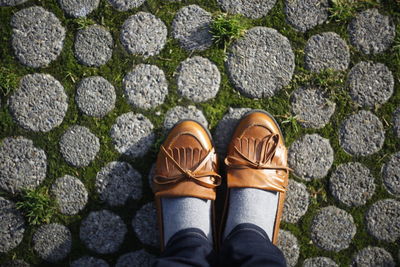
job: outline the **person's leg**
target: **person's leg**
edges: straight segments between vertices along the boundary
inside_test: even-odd
[[[236,226],[223,241],[218,261],[218,266],[247,266],[251,267],[264,266],[286,266],[286,262],[283,253],[276,246],[272,244],[266,232],[260,227],[256,225],[248,223],[243,223]]]
[[[164,251],[154,262],[153,267],[182,267],[197,266],[201,267],[214,265],[215,259],[215,254],[212,243],[200,229],[196,228],[188,228],[178,232],[172,236],[168,242]]]

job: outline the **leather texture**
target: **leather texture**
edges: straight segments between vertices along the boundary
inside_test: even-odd
[[[278,237],[279,228],[288,181],[288,178],[290,169],[287,164],[287,151],[281,131],[272,116],[265,112],[259,111],[255,111],[247,115],[241,120],[236,128],[228,148],[227,156],[224,161],[227,167],[227,184],[228,188],[235,188],[248,187],[279,192],[278,206],[274,228],[272,242],[276,244]]]
[[[216,187],[221,184],[221,176],[217,173],[218,167],[217,156],[209,134],[205,128],[195,121],[186,120],[179,123],[172,129],[161,147],[157,158],[155,174],[152,180],[158,215],[161,243],[161,249],[163,249],[163,234],[161,197],[180,197],[184,196],[204,199],[215,200],[216,196]]]

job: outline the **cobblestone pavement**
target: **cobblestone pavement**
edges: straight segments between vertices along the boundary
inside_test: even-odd
[[[231,133],[242,115],[252,109],[263,109],[274,115],[280,124],[289,150],[289,164],[292,169],[278,243],[290,266],[400,266],[400,35],[400,6],[400,1],[357,1],[349,16],[341,18],[335,15],[337,10],[329,0],[5,0],[0,1],[0,266],[148,266],[159,253],[155,205],[149,182],[158,148],[169,129],[179,120],[192,119],[202,122],[212,133],[219,156],[223,159]],[[25,189],[44,189],[55,208],[48,222],[35,225],[29,223],[27,215],[17,208]],[[210,29],[217,12],[236,14],[247,29],[242,36],[223,49],[215,44]]]

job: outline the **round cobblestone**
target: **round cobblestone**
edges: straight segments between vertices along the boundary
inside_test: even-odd
[[[400,107],[398,107],[394,113],[393,115],[393,119],[394,131],[397,137],[400,138]]]
[[[302,87],[293,92],[291,99],[291,105],[292,111],[297,117],[303,127],[308,128],[314,128],[318,129],[324,127],[329,121],[335,110],[336,104],[329,100],[328,96],[320,88],[308,87]]]
[[[123,81],[123,85],[128,102],[135,107],[145,109],[149,109],[161,105],[164,101],[168,93],[168,84],[163,71],[154,65],[143,64],[139,64],[130,72],[124,77]]]
[[[393,154],[388,162],[383,166],[382,173],[384,184],[389,193],[394,194],[392,195],[400,196],[400,152],[396,152],[398,153]]]
[[[296,266],[299,256],[300,252],[300,248],[298,244],[297,238],[290,232],[285,230],[280,230],[279,233],[277,245],[278,247],[283,253],[286,260],[286,263],[288,267]]]
[[[69,128],[63,135],[60,140],[60,150],[63,157],[66,161],[69,164],[76,167],[81,167],[88,166],[95,158],[100,149],[100,144],[99,140],[88,128],[81,126],[76,125]]]
[[[287,38],[279,33],[274,29],[263,27],[255,27],[247,31],[247,33],[233,44],[231,51],[228,55],[227,64],[227,68],[230,78],[233,83],[234,87],[246,96],[254,98],[271,97],[284,86],[288,85],[292,77],[295,65],[293,52],[290,44]]]
[[[190,5],[180,9],[176,14],[174,19],[172,23],[172,33],[173,37],[179,41],[181,47],[189,51],[193,51],[197,50],[200,51],[204,50],[208,48],[212,45],[212,36],[210,32],[210,26],[212,19],[211,14],[203,9],[196,5]]]
[[[126,201],[130,198],[136,200],[140,199],[142,196],[142,177],[140,173],[133,168],[129,163],[123,162],[118,162],[114,161],[109,163],[99,171],[97,175],[95,184],[97,193],[100,195],[100,199],[106,203],[111,206],[117,206],[124,205]]]
[[[116,150],[120,153],[130,156],[134,157],[138,157],[142,156],[147,153],[154,141],[155,137],[153,130],[154,126],[146,117],[141,114],[137,114],[130,112],[122,115],[117,118],[116,123],[112,126],[111,131],[111,136],[113,140]]]
[[[394,40],[395,36],[395,27],[391,20],[388,16],[381,15],[377,9],[368,9],[358,14],[349,24],[348,28],[350,39],[351,44],[355,46],[357,49],[366,54],[371,54],[380,53],[388,49]]]
[[[136,235],[143,244],[155,247],[159,247],[159,234],[157,224],[157,215],[156,208],[154,202],[150,202],[142,206],[137,212],[135,216],[132,221],[132,226]]]
[[[314,218],[312,222],[311,229],[311,238],[314,244],[321,248],[325,250],[337,252],[347,248],[350,244],[356,232],[356,226],[354,222],[353,218],[349,213],[334,206],[330,206],[325,208],[322,208]]]
[[[70,253],[72,244],[72,239],[70,230],[66,226],[54,223],[51,224],[43,225],[34,233],[33,238],[33,247],[36,253],[44,260],[54,263],[59,261],[65,258]]]
[[[299,31],[304,32],[318,25],[323,23],[327,20],[329,15],[328,11],[329,5],[329,0],[296,0],[298,1],[285,0],[285,11],[287,20],[295,29]]]
[[[155,256],[148,253],[143,249],[137,251],[124,254],[124,255],[120,256],[118,260],[117,259],[116,267],[128,267],[135,266],[148,267],[152,266],[152,263],[155,258]]]
[[[69,175],[65,175],[65,176],[58,178],[52,186],[51,191],[55,197],[59,207],[61,213],[68,215],[75,215],[84,208],[88,200],[88,193],[83,183],[78,179],[74,177]]]
[[[348,206],[358,206],[366,204],[366,201],[371,198],[374,193],[375,189],[374,178],[370,172],[370,170],[363,165],[357,162],[352,162],[339,165],[335,171],[331,176],[330,181],[330,190],[333,196],[340,202]]]
[[[385,250],[385,249],[378,247],[367,247],[358,252],[353,258],[353,262],[352,266],[373,267],[377,266],[394,267],[395,263],[390,253]]]
[[[350,96],[356,103],[362,106],[374,107],[377,104],[385,104],[393,94],[394,80],[392,73],[384,64],[368,62],[360,62],[351,69],[348,78],[348,82],[350,89]]]
[[[350,154],[360,156],[366,156],[374,153],[378,151],[382,148],[385,138],[385,134],[382,122],[374,114],[369,111],[362,110],[359,113],[349,116],[342,124],[339,131],[339,138],[340,144],[345,151]]]
[[[12,249],[18,246],[22,240],[25,229],[25,225],[23,217],[20,212],[16,209],[16,205],[11,201],[10,201],[1,197],[0,198],[0,250],[1,253],[6,253]]]
[[[16,259],[17,260],[13,260],[5,263],[0,266],[4,267],[30,267],[30,264],[29,264],[22,260]]]
[[[91,66],[98,67],[107,63],[111,59],[114,45],[113,39],[109,31],[102,27],[98,25],[93,25],[83,29],[79,30],[76,36],[74,45],[75,51],[75,56],[80,63],[87,66]]]
[[[205,58],[198,56],[187,59],[181,63],[178,69],[177,86],[178,84],[178,93],[182,96],[191,100],[195,102],[203,102],[215,98],[219,90],[220,82],[221,78],[220,73],[216,65],[209,60]]]
[[[186,107],[180,106],[176,106],[167,111],[164,121],[163,125],[165,130],[169,130],[172,129],[175,124],[182,120],[194,120],[199,122],[206,128],[208,128],[208,123],[202,111],[196,108],[195,106],[190,105]]]
[[[81,17],[85,17],[90,13],[96,9],[99,5],[100,0],[58,0],[59,3],[64,12],[70,16],[76,18]]]
[[[282,220],[286,222],[296,224],[299,220],[307,211],[310,199],[309,194],[305,185],[297,182],[289,178],[288,188],[284,205]]]
[[[24,65],[35,68],[46,67],[59,56],[62,50],[65,36],[65,30],[56,16],[52,13],[38,6],[34,6],[21,10],[15,13],[11,21],[11,25],[13,29],[12,44],[15,54],[19,61]]]
[[[290,146],[289,151],[289,155],[288,160],[289,164],[294,171],[295,176],[304,180],[309,181],[313,179],[319,179],[324,178],[327,174],[332,165],[334,157],[334,153],[328,139],[323,138],[317,134],[307,134],[297,140]]]
[[[33,142],[31,140],[20,137],[12,138],[4,138],[0,146],[0,188],[5,191],[12,193],[20,192],[24,189],[28,188],[31,189],[35,188],[45,179],[47,170],[47,158],[44,151],[33,146]]]
[[[70,267],[109,267],[109,265],[105,260],[89,256],[85,256],[76,260],[71,263]]]
[[[305,67],[309,70],[315,72],[319,72],[325,69],[342,70],[347,70],[350,60],[350,54],[349,49],[345,41],[337,34],[333,32],[325,32],[325,33],[314,35],[309,39],[304,50],[305,56]]]
[[[241,14],[250,18],[255,19],[260,18],[264,16],[272,9],[276,2],[276,0],[222,0],[218,0],[218,3],[225,12],[235,14]]]
[[[247,112],[252,110],[249,108],[233,108],[229,107],[228,111],[218,123],[213,137],[215,144],[217,153],[221,156],[224,157],[226,153],[227,147],[235,130],[236,126],[240,120]]]
[[[400,202],[392,199],[386,199],[384,200],[380,200],[374,203],[369,209],[366,213],[366,223],[369,233],[377,239],[389,242],[395,242],[400,236]]]
[[[146,0],[108,0],[108,1],[113,7],[119,11],[127,11],[130,9],[137,8],[141,6],[145,1]]]
[[[121,37],[120,35],[121,42],[129,53],[132,54],[142,55],[146,57],[156,55],[160,53],[164,46],[166,42],[167,38],[167,28],[163,22],[160,19],[149,13],[143,12],[138,12],[138,13],[129,17],[124,23],[121,30]]]
[[[92,77],[85,78],[77,85],[76,97],[76,101],[79,108],[85,115],[96,117],[104,117],[108,113],[115,107],[116,95],[114,86],[104,78],[100,76],[94,76]]]
[[[29,0],[0,0],[0,6],[15,6],[26,2]]]
[[[305,260],[303,264],[303,267],[338,267],[338,266],[332,259],[325,257],[316,257],[314,258],[310,258]]]
[[[61,124],[68,108],[68,100],[61,83],[52,76],[48,74],[28,74],[21,79],[20,86],[10,98],[10,102],[9,103],[11,112],[14,118],[18,123],[22,127],[29,130],[34,131],[48,132]]]
[[[102,254],[108,254],[113,253],[117,251],[124,240],[125,236],[127,232],[127,227],[119,216],[110,211],[106,210],[102,210],[98,211],[93,211],[82,221],[80,229],[80,237],[81,241],[85,244],[87,248],[97,253]]]

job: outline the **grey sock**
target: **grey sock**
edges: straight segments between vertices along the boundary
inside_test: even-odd
[[[212,240],[211,211],[211,200],[207,200],[193,197],[177,197],[175,198],[162,198],[163,221],[164,229],[164,245],[166,245],[169,239],[178,231],[189,228],[197,228],[203,231],[210,240]]]
[[[224,234],[224,239],[238,224],[245,223],[252,223],[262,228],[267,234],[272,241],[272,237],[276,214],[279,193],[253,188],[232,188],[230,190],[228,214]]]

